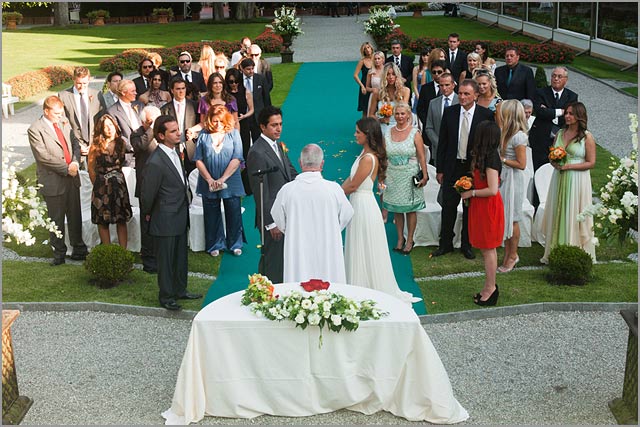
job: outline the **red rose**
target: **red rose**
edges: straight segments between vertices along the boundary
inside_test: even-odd
[[[331,283],[323,281],[320,279],[310,279],[310,280],[306,282],[302,282],[301,285],[305,291],[309,292],[317,290],[324,290],[329,288],[330,284]]]

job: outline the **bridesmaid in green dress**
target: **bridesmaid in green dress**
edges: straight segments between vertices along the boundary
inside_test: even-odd
[[[592,188],[589,170],[595,166],[596,158],[596,152],[595,141],[592,135],[587,129],[587,113],[584,104],[577,102],[568,105],[564,111],[565,127],[558,132],[553,147],[562,146],[567,153],[566,160],[563,164],[552,162],[554,169],[549,188],[542,225],[545,236],[545,251],[541,260],[544,264],[548,263],[549,254],[553,248],[559,245],[569,245],[581,247],[596,261],[593,228],[593,220],[590,215],[583,221],[578,221],[576,216],[592,203]]]

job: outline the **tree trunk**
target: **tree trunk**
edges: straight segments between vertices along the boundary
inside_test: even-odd
[[[68,2],[53,2],[54,14],[54,21],[53,26],[66,26],[70,24],[69,15],[69,6]]]
[[[225,19],[224,14],[224,4],[221,2],[214,2],[213,5],[213,19],[216,21],[221,21]]]
[[[255,2],[241,2],[237,3],[231,3],[235,5],[235,7],[233,10],[234,14],[233,18],[237,20],[245,20],[254,18]]]

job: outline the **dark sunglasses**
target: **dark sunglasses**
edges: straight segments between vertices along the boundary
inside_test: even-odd
[[[189,63],[192,61],[190,60],[181,60],[178,62],[183,63]]]
[[[227,83],[231,85],[232,84],[238,84],[238,81],[234,80],[228,80]]]
[[[442,74],[445,72],[442,70],[434,70],[432,71],[431,72],[431,73],[437,75]]]
[[[144,69],[153,68],[153,65],[143,65],[142,68]]]

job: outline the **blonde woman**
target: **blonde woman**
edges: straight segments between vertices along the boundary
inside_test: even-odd
[[[504,225],[504,258],[501,266],[497,268],[497,272],[506,273],[512,271],[519,261],[518,246],[520,235],[519,223],[523,216],[524,187],[524,170],[526,166],[526,147],[528,143],[527,128],[527,123],[523,106],[518,100],[507,100],[502,103],[500,112],[502,127],[500,141],[500,155],[503,167],[500,176],[500,193],[503,199],[505,220]]]
[[[497,124],[501,127],[500,105],[502,100],[497,90],[497,86],[495,78],[487,68],[479,67],[474,71],[473,78],[478,84],[479,90],[479,95],[477,100],[477,104],[487,108],[493,112]]]
[[[467,55],[467,59],[468,71],[464,70],[461,73],[459,82],[461,83],[464,79],[469,78],[473,78],[473,74],[475,70],[483,66],[482,58],[476,52],[472,52]]]
[[[366,89],[370,94],[378,91],[380,87],[382,78],[382,74],[384,69],[385,59],[384,53],[378,51],[373,54],[373,66],[371,70],[369,70],[366,81]],[[369,97],[369,106],[370,102],[371,97]]]
[[[205,44],[202,48],[200,58],[198,62],[205,82],[208,81],[209,76],[215,71],[215,65],[214,63],[216,55],[212,47]]]
[[[373,117],[378,117],[384,132],[386,126],[394,126],[396,122],[394,115],[384,117],[380,117],[378,113],[383,105],[388,104],[393,108],[397,104],[401,102],[408,103],[411,95],[410,89],[404,85],[404,79],[401,74],[400,69],[393,63],[388,63],[384,65],[381,86],[378,92],[374,92],[371,97],[368,116]]]
[[[368,109],[368,104],[370,93],[366,87],[366,83],[369,72],[373,67],[373,60],[374,50],[372,46],[369,42],[366,42],[361,45],[360,50],[361,57],[355,69],[353,76],[354,79],[360,88],[358,96],[358,102],[357,111],[361,111],[363,117],[366,117]]]

